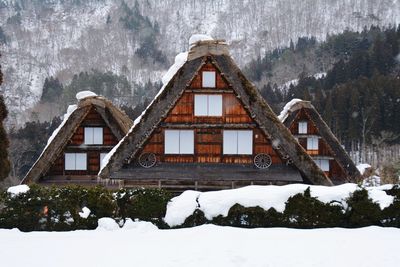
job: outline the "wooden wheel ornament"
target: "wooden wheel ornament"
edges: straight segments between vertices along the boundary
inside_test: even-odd
[[[156,157],[154,153],[144,153],[140,155],[139,160],[139,165],[144,168],[149,168],[154,167],[157,161]]]
[[[266,169],[270,167],[272,163],[272,161],[271,157],[267,154],[259,153],[261,154],[257,154],[254,158],[254,165],[259,169]]]

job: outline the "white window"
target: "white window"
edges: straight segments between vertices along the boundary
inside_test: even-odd
[[[315,162],[322,171],[330,172],[329,171],[329,160],[325,159],[318,159],[314,160]]]
[[[103,128],[101,127],[85,127],[84,130],[84,143],[89,145],[96,144],[103,144]]]
[[[216,72],[214,71],[203,71],[202,74],[202,83],[203,87],[208,88],[215,88],[216,86]]]
[[[203,95],[195,95],[195,116],[222,116],[222,95],[205,95],[201,94]]]
[[[253,132],[248,130],[224,130],[223,133],[223,154],[230,154],[251,155],[253,152]]]
[[[100,153],[100,170],[103,166],[103,163],[102,162],[105,157],[108,153]]]
[[[192,130],[165,130],[165,154],[194,154],[194,131]]]
[[[305,122],[299,122],[298,125],[298,133],[301,134],[307,134],[307,122],[303,121]]]
[[[307,150],[318,150],[318,144],[319,138],[317,137],[308,137],[307,140]]]
[[[87,154],[85,153],[65,153],[65,170],[87,170]]]

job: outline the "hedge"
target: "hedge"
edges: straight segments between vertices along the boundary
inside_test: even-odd
[[[64,231],[80,229],[96,229],[98,218],[107,217],[111,217],[121,224],[128,218],[150,221],[160,227],[166,227],[162,220],[166,211],[166,206],[171,197],[169,193],[162,190],[154,189],[121,189],[117,191],[111,191],[99,186],[98,187],[86,188],[78,186],[58,187],[43,187],[36,185],[32,185],[27,193],[20,194],[15,196],[5,192],[0,193],[0,228],[17,228],[23,231],[36,231],[40,230],[53,231]],[[91,212],[87,218],[82,218],[79,214],[84,206],[89,208]]]
[[[99,217],[113,217],[121,226],[127,218],[149,221],[161,228],[169,228],[162,219],[165,215],[167,204],[171,198],[171,194],[165,191],[156,189],[121,189],[117,191],[110,191],[102,187],[85,188],[77,186],[61,187],[41,187],[33,184],[28,192],[14,196],[4,192],[0,192],[0,228],[17,228],[23,231],[64,231],[80,229],[96,229]],[[260,207],[244,207],[238,204],[231,207],[226,217],[220,216],[208,220],[200,209],[195,210],[180,227],[190,227],[210,223],[218,225],[250,228],[259,227],[281,227],[304,228],[341,227],[353,228],[374,225],[388,227],[400,227],[400,187],[395,187],[386,193],[395,197],[392,204],[383,210],[369,198],[368,193],[365,189],[359,190],[350,195],[345,205],[338,202],[324,203],[311,196],[309,188],[302,193],[294,195],[287,200],[284,212],[279,212],[274,209],[265,210]],[[87,218],[82,218],[79,214],[84,206],[89,208],[91,212]]]

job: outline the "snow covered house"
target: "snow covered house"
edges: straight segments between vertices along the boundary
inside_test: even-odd
[[[361,180],[361,175],[357,168],[328,126],[315,108],[309,101],[305,101],[298,99],[292,99],[284,108],[279,117],[279,118],[297,139],[300,144],[304,147],[307,152],[314,160],[321,169],[330,179],[335,184],[339,184],[347,182],[357,182]]]
[[[203,39],[194,37],[190,42],[190,52],[177,55],[174,64],[163,78],[163,86],[157,95],[140,117],[136,119],[133,126],[128,133],[104,160],[103,169],[98,173],[104,182],[117,180],[125,186],[139,186],[158,187],[174,190],[194,189],[199,190],[207,190],[238,187],[253,184],[274,184],[305,183],[327,185],[333,184],[295,139],[287,128],[283,125],[257,90],[246,78],[230,56],[227,44],[222,40]]]
[[[67,113],[64,115],[64,119],[58,128],[54,131],[42,153],[22,181],[23,184],[34,183],[53,185],[78,184],[86,185],[97,184],[97,175],[99,171],[102,159],[122,138],[128,131],[133,123],[129,117],[122,111],[116,107],[108,100],[91,92],[85,91],[77,94],[78,104],[69,106]]]

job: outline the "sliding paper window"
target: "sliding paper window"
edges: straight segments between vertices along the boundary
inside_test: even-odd
[[[194,131],[192,130],[165,130],[165,151],[164,149],[165,154],[194,154]]]
[[[250,155],[253,153],[253,132],[250,130],[224,130],[223,133],[223,154],[227,154]]]
[[[222,95],[210,95],[203,94],[199,95],[195,95],[195,116],[222,116]]]
[[[84,143],[89,145],[98,144],[103,144],[103,128],[101,127],[85,127],[84,130]]]
[[[65,170],[87,170],[87,154],[85,153],[65,153]]]

